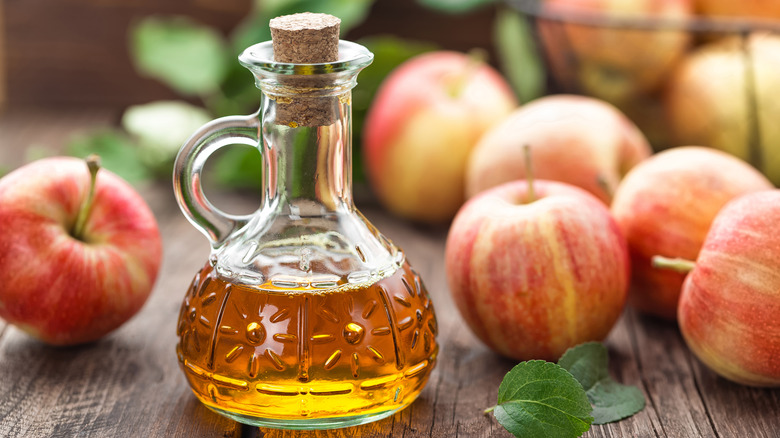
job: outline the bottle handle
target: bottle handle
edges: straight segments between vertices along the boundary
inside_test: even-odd
[[[175,197],[185,217],[215,245],[222,243],[232,232],[246,224],[252,215],[233,215],[223,212],[212,204],[205,196],[201,182],[201,175],[205,162],[216,151],[226,146],[238,144],[248,145],[257,148],[260,140],[260,120],[259,113],[245,116],[233,116],[223,117],[212,121],[203,126],[190,137],[180,150],[175,160],[173,173]]]

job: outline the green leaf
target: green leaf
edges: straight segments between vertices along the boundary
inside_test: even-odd
[[[586,393],[593,407],[594,424],[604,424],[620,420],[631,416],[645,408],[645,399],[640,389],[634,386],[626,386],[609,379],[597,383]]]
[[[442,12],[453,14],[458,14],[470,12],[480,7],[496,2],[496,0],[417,0],[420,4],[429,8]]]
[[[534,34],[527,17],[513,10],[503,8],[498,12],[494,29],[494,38],[502,70],[517,94],[521,102],[528,102],[545,94],[545,72],[543,64],[534,41]]]
[[[590,342],[568,349],[559,360],[558,364],[563,368],[569,371],[582,385],[593,408],[594,424],[603,424],[629,417],[642,410],[645,405],[645,399],[642,393],[638,388],[617,383],[608,374],[608,353],[606,347],[598,342]]]
[[[67,154],[83,158],[93,153],[101,156],[101,163],[103,167],[115,173],[130,183],[136,183],[147,180],[152,176],[139,158],[138,149],[124,133],[116,130],[103,130],[72,138],[66,146]]]
[[[135,67],[141,73],[162,81],[181,94],[192,96],[197,95],[202,96],[217,90],[226,73],[229,60],[224,39],[212,28],[197,24],[183,17],[147,17],[131,28],[131,52]]]
[[[535,360],[520,363],[505,376],[499,388],[498,403],[493,412],[498,422],[516,437],[578,437],[588,430],[593,419],[590,415],[592,409],[581,385],[570,373],[558,365],[548,362]]]
[[[598,382],[605,379],[609,379],[608,368],[608,356],[606,347],[599,342],[587,342],[568,349],[561,357],[558,362],[559,365],[571,373],[580,383],[587,392],[590,389]]]
[[[123,115],[121,123],[123,128],[138,140],[139,153],[142,160],[147,166],[156,167],[170,163],[176,155],[184,142],[199,128],[212,119],[211,115],[204,109],[182,101],[160,101],[129,107]]]

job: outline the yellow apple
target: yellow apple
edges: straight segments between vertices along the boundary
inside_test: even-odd
[[[692,53],[685,62],[680,65],[671,78],[665,102],[673,135],[678,144],[696,144],[714,147],[748,161],[764,173],[777,185],[780,179],[780,98],[780,36],[764,33],[754,33],[746,40],[735,37],[707,45]]]

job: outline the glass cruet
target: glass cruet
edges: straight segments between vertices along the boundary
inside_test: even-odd
[[[356,425],[384,418],[410,404],[420,393],[434,367],[438,349],[435,338],[437,329],[433,306],[419,275],[410,267],[403,252],[376,230],[356,208],[352,200],[351,161],[351,91],[359,71],[371,63],[373,56],[365,47],[346,41],[338,41],[338,62],[310,64],[276,63],[271,41],[250,46],[238,58],[253,74],[262,93],[260,110],[252,115],[223,117],[203,126],[181,149],[174,165],[174,187],[177,200],[185,216],[211,243],[211,255],[186,292],[179,316],[177,356],[193,392],[208,408],[243,423],[275,428],[316,429]],[[207,200],[201,186],[201,174],[206,159],[217,150],[235,143],[258,148],[263,160],[261,208],[244,217],[224,213]]]

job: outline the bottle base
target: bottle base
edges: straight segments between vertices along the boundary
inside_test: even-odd
[[[397,406],[385,411],[359,415],[323,418],[301,419],[282,419],[266,418],[251,416],[225,410],[205,404],[209,409],[221,415],[241,423],[253,426],[277,429],[302,430],[314,430],[335,429],[356,426],[373,422],[386,418],[403,409],[408,405]]]

